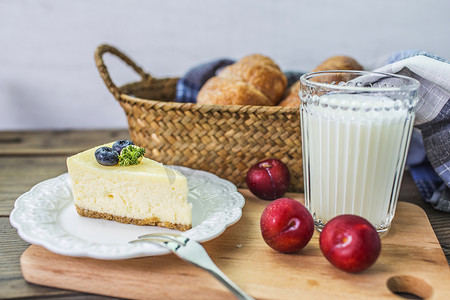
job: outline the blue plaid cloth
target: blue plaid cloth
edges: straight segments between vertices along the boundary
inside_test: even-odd
[[[421,85],[419,89],[419,102],[416,108],[415,130],[412,137],[407,163],[408,168],[424,199],[439,210],[450,212],[450,63],[444,59],[423,51],[415,50],[405,50],[393,54],[385,61],[384,66],[376,69],[376,71],[401,74],[417,79]]]
[[[413,133],[407,160],[407,165],[424,199],[437,209],[450,212],[450,63],[444,59],[427,52],[416,50],[402,50],[378,61],[379,66],[375,67],[376,71],[401,74],[417,79],[421,85],[419,91],[419,102],[416,109],[415,129]],[[197,66],[190,70],[178,81],[176,93],[176,102],[195,103],[198,91],[209,78],[215,75],[224,67],[235,62],[230,59],[220,59]],[[288,86],[298,80],[302,72],[284,72],[288,80]]]

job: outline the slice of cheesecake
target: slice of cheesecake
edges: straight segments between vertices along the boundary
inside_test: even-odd
[[[153,225],[185,231],[192,227],[191,218],[192,205],[187,201],[188,187],[186,178],[179,172],[150,159],[144,157],[138,165],[122,166],[103,166],[97,162],[94,154],[97,148],[104,146],[112,146],[108,144],[90,149],[67,158],[67,166],[71,180],[75,206],[79,215],[88,217],[112,220],[123,223],[129,223],[137,225]]]

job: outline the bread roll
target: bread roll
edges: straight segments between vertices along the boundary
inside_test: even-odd
[[[279,106],[288,107],[299,107],[300,105],[300,100],[299,93],[300,85],[299,81],[298,81],[291,85],[291,86],[288,91],[287,96],[278,104]]]
[[[334,70],[363,70],[363,67],[354,59],[350,57],[346,56],[334,56],[327,59],[314,69],[313,72],[321,71]],[[279,104],[280,106],[289,107],[300,107],[300,99],[299,95],[300,85],[299,80],[290,87],[288,94]],[[345,81],[349,79],[343,74],[336,74],[334,75],[330,75],[326,77],[321,76],[321,82],[336,82]],[[313,77],[312,81],[315,81]]]
[[[243,81],[232,79],[234,78],[223,78],[214,76],[207,81],[202,88],[197,97],[197,103],[204,104],[231,105],[273,105],[271,100],[259,90]]]
[[[277,64],[270,58],[260,54],[253,54],[242,58],[239,62],[239,63],[244,64],[260,64],[269,65],[281,71],[281,70]]]
[[[346,56],[333,56],[324,61],[312,71],[315,72],[320,71],[335,70],[363,70],[363,67],[354,59],[350,57]],[[347,81],[351,79],[351,77],[344,73],[340,73],[342,74],[338,74],[330,75],[325,77],[321,75],[320,81],[323,82],[329,82],[329,83],[333,82],[337,83],[343,81]],[[318,79],[313,78],[312,81],[317,81]]]
[[[197,97],[197,103],[202,104],[237,105],[256,105],[269,106],[276,105],[279,101],[285,90],[287,83],[287,79],[283,73],[273,60],[260,54],[255,54],[246,57],[235,63],[224,68],[218,75],[211,78],[206,82],[200,90]]]
[[[331,70],[363,70],[363,67],[354,59],[348,56],[334,56],[329,58],[324,61],[311,72],[313,72]]]

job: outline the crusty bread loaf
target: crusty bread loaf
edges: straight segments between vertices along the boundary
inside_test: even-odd
[[[300,106],[300,102],[299,93],[300,85],[299,81],[297,81],[293,84],[292,84],[288,90],[286,97],[278,104],[279,106],[288,107],[298,107]]]
[[[313,72],[332,70],[363,70],[363,67],[354,59],[350,57],[346,56],[334,56],[327,59],[314,69]],[[289,107],[300,107],[300,100],[299,96],[300,84],[298,80],[289,88],[289,92],[287,94],[279,104],[280,106]],[[336,82],[345,81],[348,79],[342,74],[338,74],[334,75],[330,75],[325,78],[321,77],[321,81],[332,82]]]
[[[315,72],[319,71],[336,70],[363,70],[363,67],[354,59],[350,57],[346,56],[333,56],[324,61],[317,67],[312,71]],[[342,73],[338,74],[328,75],[325,77],[321,75],[320,81],[323,82],[329,82],[329,83],[333,82],[338,83],[342,81],[347,81],[351,79],[347,74]],[[312,81],[316,81],[315,78],[311,78]]]
[[[363,67],[354,59],[348,56],[334,56],[329,58],[324,61],[311,72],[313,72],[331,70],[363,70]]]
[[[204,104],[233,105],[273,105],[269,98],[266,96],[259,90],[253,86],[248,84],[245,82],[240,80],[236,80],[232,78],[226,78],[215,76],[208,80],[198,95],[197,103]]]
[[[224,68],[218,75],[211,78],[206,82],[200,90],[197,97],[197,103],[202,104],[237,105],[256,105],[269,106],[276,105],[279,101],[285,90],[287,83],[287,79],[283,73],[273,60],[260,54],[255,54],[247,56],[235,63]]]
[[[243,57],[239,62],[239,63],[244,64],[260,64],[269,65],[275,68],[276,69],[281,70],[277,64],[270,58],[261,54],[254,54]]]

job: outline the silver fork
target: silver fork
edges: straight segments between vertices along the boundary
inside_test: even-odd
[[[188,238],[177,234],[167,233],[162,234],[160,233],[156,233],[139,236],[137,240],[130,241],[129,243],[149,242],[158,244],[170,250],[182,259],[191,263],[207,271],[211,274],[223,284],[239,299],[247,300],[254,299],[240,288],[232,281],[215,265],[201,244],[200,244],[194,240]]]

